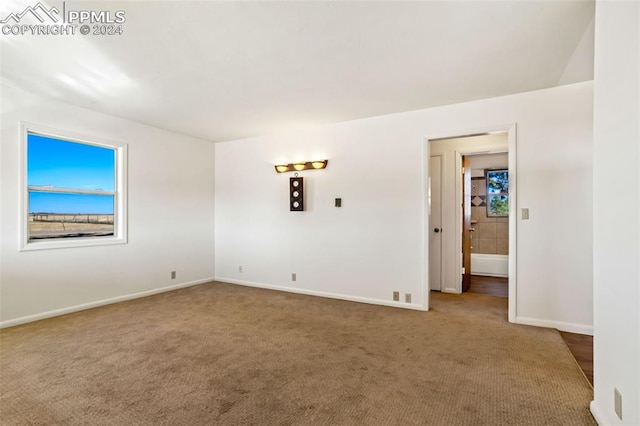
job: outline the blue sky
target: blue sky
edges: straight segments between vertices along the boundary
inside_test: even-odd
[[[61,188],[70,188],[86,190],[95,190],[114,191],[115,185],[115,150],[83,144],[70,142],[29,133],[28,138],[27,160],[28,186],[51,186]],[[29,196],[29,212],[67,213],[92,213],[113,214],[114,196],[67,194],[61,194],[45,192],[31,192]]]

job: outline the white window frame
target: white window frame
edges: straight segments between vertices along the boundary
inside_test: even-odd
[[[497,218],[502,217],[509,217],[509,214],[503,215],[490,215],[491,198],[495,196],[507,196],[509,205],[511,202],[510,191],[505,192],[495,193],[489,193],[489,174],[499,172],[507,172],[507,179],[509,182],[510,178],[509,170],[506,166],[502,168],[493,168],[484,170],[485,185],[486,201],[485,199],[486,207],[486,213],[487,217]],[[510,187],[510,181],[509,183],[509,189]]]
[[[20,250],[24,251],[110,245],[127,243],[127,153],[128,147],[126,143],[113,141],[91,136],[78,135],[72,132],[64,131],[37,124],[21,122],[20,129],[22,141],[21,148],[21,153],[20,228]],[[116,155],[115,164],[115,192],[108,194],[114,196],[114,234],[110,236],[64,238],[29,240],[28,224],[29,210],[28,168],[27,166],[28,134],[35,134],[71,142],[115,150]],[[73,194],[81,191],[72,191]]]

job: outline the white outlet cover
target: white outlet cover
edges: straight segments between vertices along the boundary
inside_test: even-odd
[[[617,388],[614,388],[614,410],[619,419],[622,420],[622,398],[621,394]]]

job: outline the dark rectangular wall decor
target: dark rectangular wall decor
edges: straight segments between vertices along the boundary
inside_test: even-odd
[[[294,177],[290,179],[290,183],[289,187],[290,191],[290,211],[304,211],[304,200],[303,181],[303,177]]]

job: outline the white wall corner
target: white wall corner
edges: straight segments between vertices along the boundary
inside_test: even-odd
[[[585,81],[593,80],[594,76],[594,51],[595,29],[595,15],[586,28],[582,36],[566,66],[558,82],[558,85],[565,85]]]

